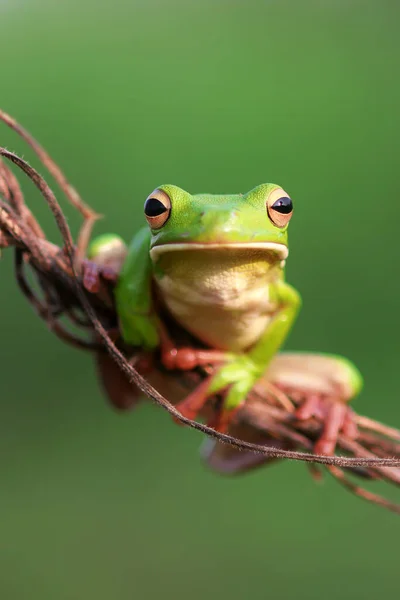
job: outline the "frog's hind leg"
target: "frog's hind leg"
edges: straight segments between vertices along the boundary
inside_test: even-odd
[[[349,361],[339,356],[326,354],[296,353],[280,353],[273,359],[268,370],[263,379],[257,385],[262,387],[264,381],[272,383],[287,394],[298,405],[294,416],[299,420],[307,420],[314,417],[322,423],[322,432],[314,447],[315,453],[326,454],[334,454],[338,438],[341,433],[350,438],[356,438],[358,433],[354,418],[354,414],[348,404],[362,389],[362,378],[356,367]]]

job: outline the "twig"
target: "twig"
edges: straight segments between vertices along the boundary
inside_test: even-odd
[[[354,494],[373,504],[379,505],[397,514],[400,514],[400,505],[391,502],[379,495],[373,493],[351,482],[340,468],[333,466],[328,466],[327,469],[335,479],[336,479],[345,487]]]
[[[62,171],[59,167],[37,141],[20,125],[8,114],[0,110],[0,119],[20,136],[34,151],[43,164],[54,178],[70,203],[80,212],[84,219],[84,222],[78,237],[76,255],[77,265],[84,258],[94,223],[102,216],[97,213],[88,205],[84,202],[75,188],[71,185]]]

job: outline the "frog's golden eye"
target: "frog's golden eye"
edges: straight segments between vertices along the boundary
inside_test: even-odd
[[[275,188],[269,195],[267,201],[267,209],[268,215],[273,224],[281,228],[285,227],[288,224],[293,213],[293,205],[292,201],[285,191],[281,188]]]
[[[149,226],[153,229],[158,229],[164,225],[170,216],[171,210],[171,201],[167,193],[159,189],[155,189],[146,200],[144,206],[144,212]]]

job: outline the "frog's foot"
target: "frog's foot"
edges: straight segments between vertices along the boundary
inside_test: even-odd
[[[314,417],[323,423],[322,433],[314,446],[314,450],[316,454],[330,455],[334,454],[338,440],[339,435],[342,434],[351,439],[356,439],[358,432],[354,417],[354,413],[351,408],[340,399],[316,394],[312,394],[307,397],[296,411],[294,415],[297,420],[307,420]]]
[[[221,409],[216,412],[214,417],[208,420],[207,425],[211,427],[217,431],[221,433],[227,433],[233,423],[236,423],[236,416],[243,404],[243,402],[234,408],[226,409],[223,404]]]
[[[212,376],[203,382],[180,403],[176,407],[183,416],[192,420],[196,420],[199,414],[205,406],[207,401],[216,394],[210,393],[210,386],[212,382]],[[222,403],[222,407],[216,407],[211,416],[207,421],[207,425],[217,431],[223,433],[227,433],[231,424],[235,422],[235,418],[245,399],[236,406],[232,408],[226,408],[226,395]]]
[[[82,263],[82,281],[85,289],[91,293],[98,293],[102,279],[112,283],[116,282],[119,274],[112,268],[108,266],[104,266],[88,260],[84,260]]]
[[[225,355],[226,362],[200,384],[182,402],[177,405],[177,409],[186,417],[195,420],[204,407],[207,401],[217,395],[221,394],[223,398],[221,407],[207,423],[212,427],[221,432],[226,432],[233,421],[238,411],[246,399],[248,394],[260,376],[253,363],[243,356],[235,356]]]
[[[180,403],[176,407],[183,416],[195,421],[207,402],[214,394],[210,392],[210,386],[212,383],[213,375],[204,381]],[[235,417],[242,405],[242,402],[234,408],[225,408],[225,398],[221,408],[216,408],[212,415],[207,421],[208,426],[222,433],[226,433],[231,425],[235,420]]]
[[[188,347],[177,348],[173,343],[166,332],[165,328],[159,323],[158,331],[159,330],[161,345],[161,361],[164,367],[168,370],[174,370],[189,371],[201,366],[205,367],[217,365],[226,362],[229,357],[227,353],[215,350],[199,349]],[[213,394],[209,394],[209,388],[214,376],[210,376],[200,384],[181,402],[176,407],[182,415],[191,420],[195,420],[205,405],[207,401]]]
[[[185,417],[192,420],[196,420],[201,411],[210,397],[209,387],[214,376],[209,376],[201,383],[182,401],[175,406],[181,414]]]

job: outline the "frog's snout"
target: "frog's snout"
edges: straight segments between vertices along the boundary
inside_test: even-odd
[[[209,232],[210,236],[218,237],[219,234],[235,231],[235,230],[240,231],[239,215],[237,211],[228,211],[222,208],[214,207],[208,211],[201,214],[200,218],[203,231]]]

